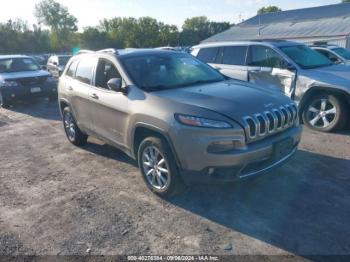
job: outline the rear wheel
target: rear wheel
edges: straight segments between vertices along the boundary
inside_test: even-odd
[[[168,197],[180,193],[184,188],[184,184],[178,170],[173,154],[167,142],[163,139],[155,137],[148,137],[141,142],[138,152],[138,161],[140,170],[146,184],[151,191],[163,197]]]
[[[82,146],[86,144],[88,136],[81,131],[77,125],[69,107],[65,107],[63,111],[63,119],[64,129],[67,137],[69,141],[73,144],[77,146]]]
[[[10,102],[7,98],[3,96],[2,92],[0,92],[0,107],[7,108],[11,107],[10,106]]]
[[[329,132],[333,131],[337,129],[341,129],[345,127],[348,111],[346,104],[342,99],[337,96],[330,94],[321,94],[315,96],[308,100],[304,108],[302,116],[303,118],[303,122],[310,128],[319,131],[325,132]]]

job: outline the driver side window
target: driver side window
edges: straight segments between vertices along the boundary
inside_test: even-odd
[[[282,63],[283,65],[284,60],[280,55],[270,48],[269,47],[261,46],[251,46],[250,49],[250,53],[249,66],[265,67],[274,68],[281,68]]]
[[[110,90],[107,84],[110,79],[117,78],[121,78],[121,77],[118,71],[115,66],[112,62],[105,59],[100,59],[97,66],[96,73],[95,86],[101,88],[105,89]]]

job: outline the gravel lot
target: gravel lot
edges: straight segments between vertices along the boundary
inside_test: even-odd
[[[184,194],[167,201],[162,200],[148,191],[133,161],[121,152],[94,139],[85,148],[76,148],[66,140],[61,124],[57,105],[42,100],[29,104],[20,104],[9,110],[0,109],[0,254],[11,254],[66,255],[85,254],[89,248],[92,254],[239,254],[295,254],[303,256],[326,254],[350,254],[350,131],[339,134],[323,134],[304,129],[302,143],[296,156],[286,165],[266,176],[246,182],[220,186],[197,186]]]

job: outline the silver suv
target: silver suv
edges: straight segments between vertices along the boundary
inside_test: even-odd
[[[198,182],[227,182],[239,180],[265,172],[289,159],[296,152],[302,130],[298,123],[297,107],[289,98],[276,92],[236,80],[229,80],[206,64],[186,53],[155,50],[107,50],[82,54],[72,57],[59,81],[59,102],[66,134],[70,142],[79,146],[85,144],[89,135],[94,136],[120,149],[137,161],[146,184],[154,192],[163,196],[173,195],[186,184]]]
[[[350,50],[344,48],[336,45],[331,45],[325,44],[323,45],[314,45],[310,46],[312,49],[316,51],[325,56],[335,64],[341,64],[350,65]]]
[[[278,90],[294,100],[298,103],[303,122],[310,128],[320,131],[328,132],[337,129],[343,129],[348,122],[350,103],[350,67],[343,65],[335,65],[327,58],[303,44],[286,41],[250,41],[248,42],[221,42],[209,43],[197,46],[193,48],[192,55],[209,64],[225,75],[229,77],[249,82],[256,83],[263,87]]]

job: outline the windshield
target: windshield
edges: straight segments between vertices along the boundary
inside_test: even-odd
[[[338,47],[340,48],[335,48],[331,50],[333,51],[340,56],[346,59],[346,60],[350,60],[350,51],[344,48]]]
[[[314,50],[304,45],[297,45],[293,46],[289,46],[281,47],[279,48],[290,58],[303,69],[309,69],[328,66],[332,65],[332,62],[327,58],[321,54]]]
[[[59,65],[65,66],[71,57],[69,56],[62,56],[58,57],[59,59]]]
[[[225,79],[221,74],[207,65],[187,54],[173,53],[159,53],[155,54],[146,54],[121,58],[121,62],[129,75],[135,83],[137,85],[141,88],[148,91],[152,91],[189,86],[196,84],[224,81]]]
[[[40,70],[40,68],[38,64],[31,58],[8,58],[6,59],[0,59],[0,73],[9,73],[13,72],[30,71],[35,71]]]

